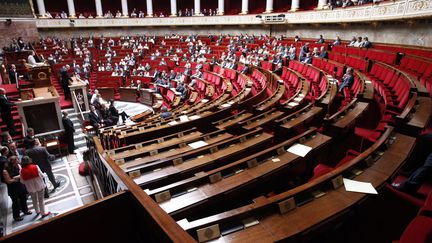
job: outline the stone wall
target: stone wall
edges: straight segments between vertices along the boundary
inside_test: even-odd
[[[263,34],[291,36],[299,35],[304,38],[316,38],[321,34],[328,39],[333,39],[338,35],[343,39],[348,40],[355,36],[368,36],[370,41],[375,42],[399,44],[432,47],[432,24],[428,21],[407,21],[407,22],[363,24],[364,23],[346,24],[298,25],[291,25],[287,24],[281,25],[259,25],[234,26],[230,25],[206,27],[202,26],[182,27],[134,27],[112,28],[75,28],[39,29],[39,33],[43,36],[59,36],[67,38],[74,36],[110,36],[133,35],[145,34],[154,35],[164,35],[168,33],[183,34],[221,34],[251,34],[258,35]]]
[[[12,19],[12,23],[9,25],[7,25],[5,20],[0,20],[0,46],[1,48],[10,44],[13,37],[14,38],[22,37],[27,42],[31,42],[39,40],[39,35],[38,30],[36,26],[35,20]]]

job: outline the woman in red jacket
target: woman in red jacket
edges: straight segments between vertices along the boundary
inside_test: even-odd
[[[45,212],[44,195],[44,190],[46,186],[43,179],[43,174],[40,169],[37,165],[33,164],[31,158],[25,155],[22,159],[21,164],[22,168],[20,172],[21,181],[25,186],[27,190],[31,197],[36,213],[42,215],[43,218],[50,214],[50,212]]]

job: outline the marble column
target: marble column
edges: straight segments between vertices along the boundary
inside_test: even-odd
[[[69,17],[72,18],[76,18],[76,14],[75,9],[74,0],[67,0],[68,9],[69,13]]]
[[[175,0],[170,0],[171,10],[171,16],[177,16],[177,1]]]
[[[44,0],[37,0],[37,4],[40,17],[46,17],[46,11],[45,7]]]
[[[129,17],[128,8],[128,4],[127,0],[121,0],[122,13],[124,17]]]
[[[194,0],[194,7],[195,15],[199,15],[201,14],[200,1],[201,0]]]
[[[241,14],[248,14],[248,6],[249,0],[242,0],[242,7],[240,15]]]
[[[266,3],[266,8],[265,13],[272,13],[273,11],[273,0],[267,0]]]
[[[218,0],[218,10],[217,15],[223,15],[224,13],[224,0]]]
[[[292,0],[291,9],[290,11],[297,11],[299,8],[300,4],[300,0]]]
[[[318,0],[318,4],[317,9],[323,9],[325,5],[326,7],[327,4],[327,0]]]
[[[147,10],[147,16],[149,17],[153,17],[153,7],[152,0],[146,0]]]
[[[102,18],[103,17],[103,13],[101,0],[95,0],[96,10],[96,17]]]

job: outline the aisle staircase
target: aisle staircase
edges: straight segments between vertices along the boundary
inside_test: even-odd
[[[72,122],[73,122],[75,130],[74,136],[75,148],[75,152],[82,152],[88,149],[87,148],[85,137],[86,136],[82,130],[82,123],[78,117],[79,115],[78,113],[74,113],[74,109],[64,109],[61,111],[65,110],[69,113],[69,117]]]
[[[60,103],[61,109],[71,108],[73,105],[71,100],[65,100],[64,93],[62,88],[60,82],[55,74],[51,76],[51,82],[53,86],[54,86],[58,93],[60,97]]]

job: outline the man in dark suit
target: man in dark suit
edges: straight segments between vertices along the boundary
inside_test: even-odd
[[[13,122],[13,118],[11,114],[11,107],[16,105],[12,102],[10,102],[6,96],[6,92],[5,89],[1,88],[0,89],[0,101],[1,117],[4,123],[6,123],[9,132],[12,136],[16,134],[16,131]]]
[[[26,155],[30,157],[33,161],[34,164],[38,165],[42,172],[46,173],[48,177],[48,178],[54,187],[53,191],[58,187],[60,186],[60,183],[56,181],[54,175],[52,171],[52,167],[49,161],[53,161],[55,157],[48,152],[46,148],[39,145],[39,141],[37,139],[33,139],[32,142],[33,142],[33,146],[29,149],[26,150]]]
[[[96,129],[100,128],[99,127],[103,121],[102,117],[96,110],[94,106],[90,106],[89,119],[92,126]]]
[[[12,64],[9,70],[9,78],[10,84],[16,84],[17,89],[18,87],[18,74],[16,68],[17,67],[13,64]]]
[[[28,128],[27,131],[27,135],[24,137],[23,142],[24,148],[27,149],[31,148],[33,146],[34,134],[34,129],[32,128]]]
[[[273,72],[275,74],[280,76],[280,74],[281,76],[283,71],[282,67],[282,63],[279,63],[276,68]]]
[[[65,131],[65,138],[66,142],[68,145],[68,150],[69,154],[74,154],[75,147],[74,142],[74,133],[75,131],[73,123],[68,116],[68,112],[67,111],[63,111],[62,114],[63,114],[62,121]]]
[[[67,99],[71,99],[70,89],[69,88],[69,82],[72,81],[71,77],[69,76],[68,71],[70,68],[70,66],[69,65],[65,65],[61,70],[60,75],[61,73],[61,83],[64,93],[66,101]]]

